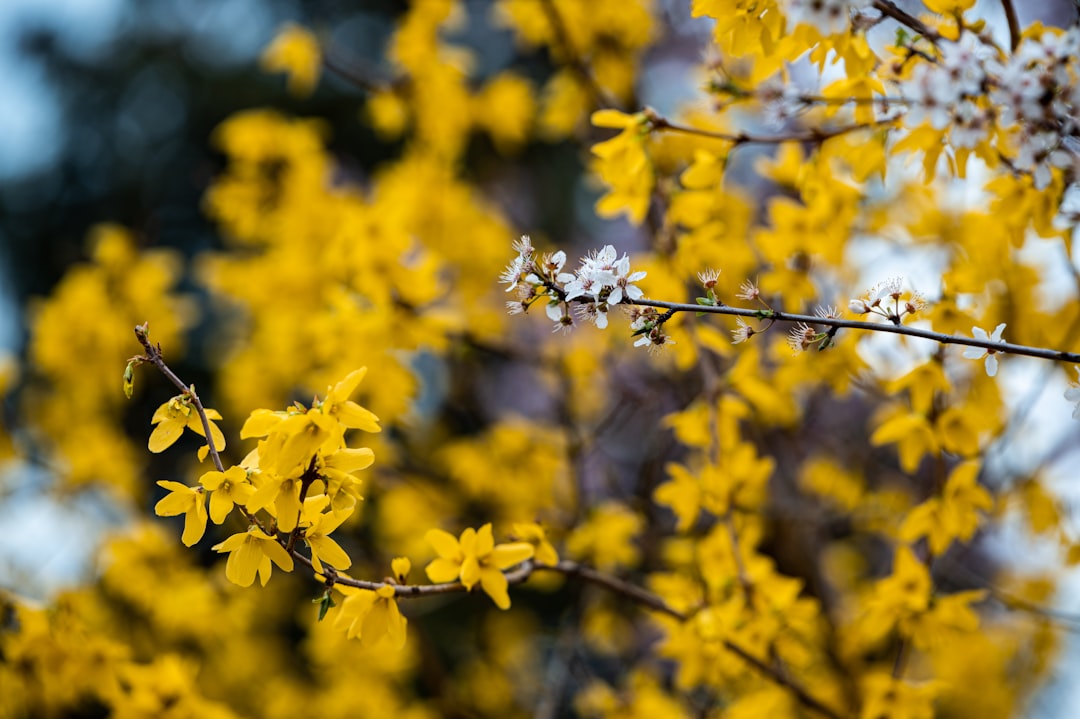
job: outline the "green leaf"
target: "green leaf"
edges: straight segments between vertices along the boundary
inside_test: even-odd
[[[318,621],[322,621],[330,608],[333,608],[336,604],[328,591],[322,595],[322,596],[312,600],[313,603],[317,603],[320,605],[318,615]]]

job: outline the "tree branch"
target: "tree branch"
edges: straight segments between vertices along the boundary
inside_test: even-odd
[[[935,30],[928,26],[916,17],[910,14],[899,7],[890,0],[874,0],[873,7],[880,11],[884,15],[889,17],[897,21],[930,40],[936,43],[942,36]]]
[[[1019,44],[1021,36],[1021,31],[1013,0],[1002,0],[1002,4],[1006,18],[1009,30],[1010,42],[1010,49],[1015,52]]]
[[[758,135],[746,132],[728,133],[701,129],[674,123],[661,116],[654,116],[649,119],[654,130],[669,131],[732,142],[736,146],[746,144],[780,144],[786,142],[799,142],[820,143],[831,138],[855,131],[885,126],[894,122],[895,118],[875,121],[874,123],[846,125],[828,129],[813,128],[787,134],[773,135]]]
[[[613,100],[599,84],[582,57],[577,53],[565,24],[556,7],[553,0],[540,0],[540,6],[552,28],[552,32],[566,57],[566,63],[582,80],[597,106],[601,108],[613,108],[618,107],[618,103]]]
[[[225,471],[219,454],[214,444],[211,432],[210,422],[200,399],[194,389],[193,385],[187,386],[167,365],[164,361],[160,345],[152,345],[148,338],[148,323],[136,326],[135,335],[146,352],[145,359],[156,366],[163,375],[176,387],[191,398],[192,403],[201,421],[210,455],[217,471],[221,472]]]
[[[781,322],[813,324],[864,331],[892,333],[931,340],[940,343],[975,347],[1000,353],[1027,356],[1043,359],[1073,363],[1080,363],[1080,353],[1040,348],[1004,342],[997,343],[979,339],[947,334],[900,325],[834,318],[783,312],[775,310],[762,310],[732,307],[726,305],[712,306],[641,299],[626,304],[665,309],[669,311],[717,314],[748,317]]]

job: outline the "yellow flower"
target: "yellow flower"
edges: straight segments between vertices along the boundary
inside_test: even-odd
[[[149,438],[148,447],[151,452],[160,453],[176,442],[186,427],[205,438],[202,422],[192,403],[189,395],[185,394],[174,397],[157,408],[151,421],[156,426]],[[223,434],[213,421],[209,421],[209,425],[215,449],[220,452],[225,448],[225,440]],[[221,415],[215,410],[206,408],[205,412],[208,420],[221,420]]]
[[[392,573],[397,582],[402,584],[406,583],[408,574],[411,570],[411,561],[406,557],[395,557],[391,563]]]
[[[271,469],[283,477],[302,472],[310,463],[312,458],[323,444],[338,430],[337,422],[317,409],[313,408],[304,413],[290,416],[278,424],[274,431],[283,441],[269,441],[260,447],[260,467]]]
[[[260,63],[264,70],[271,72],[283,72],[287,74],[288,89],[291,94],[302,97],[310,95],[318,81],[322,62],[321,52],[317,38],[309,30],[291,23],[284,25],[261,56]]]
[[[155,505],[154,512],[159,516],[176,516],[180,514],[185,514],[185,525],[182,537],[182,542],[189,547],[198,542],[204,534],[207,520],[207,514],[203,489],[199,487],[188,487],[178,482],[166,480],[161,480],[156,483],[171,492]]]
[[[271,561],[285,571],[291,571],[293,567],[293,559],[275,538],[268,535],[256,526],[250,526],[247,532],[234,534],[212,548],[218,552],[229,552],[226,568],[226,577],[234,583],[244,587],[251,586],[257,573],[263,586],[268,582],[272,571]]]
[[[221,524],[235,505],[245,506],[256,489],[247,480],[247,472],[242,466],[233,466],[225,472],[211,471],[203,474],[198,482],[205,488],[212,491],[210,499],[210,517],[215,524]]]
[[[950,475],[941,498],[933,498],[916,507],[902,523],[899,537],[905,541],[915,541],[925,536],[932,555],[940,555],[956,540],[967,542],[974,536],[979,524],[978,510],[989,511],[993,506],[993,500],[989,493],[976,482],[980,463],[969,460],[957,466]]]
[[[575,528],[566,541],[567,552],[576,557],[590,559],[596,567],[602,571],[611,571],[621,566],[633,566],[638,562],[639,552],[633,541],[633,537],[641,531],[643,522],[637,514],[617,502],[610,501],[604,503],[595,509],[587,521]]]
[[[337,512],[331,512],[320,514],[312,524],[305,530],[304,539],[310,549],[312,564],[316,572],[324,573],[323,561],[327,562],[336,569],[344,570],[351,566],[351,560],[346,552],[329,535],[338,528],[343,521],[351,515],[352,510]]]
[[[516,523],[512,526],[516,537],[534,546],[535,550],[534,558],[537,562],[551,566],[556,565],[559,560],[558,554],[546,536],[546,532],[540,524],[534,522],[530,523]]]
[[[374,460],[374,454],[370,448],[342,448],[326,457],[317,467],[319,473],[327,482],[326,492],[332,499],[336,510],[351,509],[361,499],[360,488],[362,481],[352,474],[370,467]]]
[[[617,136],[592,146],[592,152],[598,158],[594,168],[610,189],[608,193],[597,202],[596,210],[602,217],[612,217],[624,211],[634,224],[640,224],[647,213],[655,180],[652,164],[646,151],[644,142],[649,132],[646,116],[642,113],[628,115],[615,110],[599,110],[591,116],[592,123],[599,127],[622,128]]]
[[[338,589],[347,595],[342,604],[334,623],[335,628],[345,630],[349,638],[360,638],[362,645],[372,647],[385,644],[394,649],[400,649],[405,645],[406,637],[407,619],[401,614],[396,601],[396,594],[393,586],[384,585],[373,591],[354,588],[338,585]]]
[[[533,545],[523,542],[494,545],[491,523],[487,523],[478,530],[471,528],[464,530],[458,539],[444,530],[432,529],[424,537],[440,556],[426,566],[426,573],[432,582],[450,582],[458,579],[470,591],[479,581],[484,592],[488,594],[499,608],[506,609],[511,605],[507,590],[508,582],[502,571],[533,557],[535,551]]]
[[[348,399],[356,390],[367,372],[367,368],[363,367],[350,373],[333,387],[329,389],[326,397],[322,404],[322,412],[334,418],[342,425],[348,428],[354,428],[373,433],[381,432],[378,417],[365,408]]]

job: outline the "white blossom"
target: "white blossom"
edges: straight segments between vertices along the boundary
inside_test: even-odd
[[[1070,383],[1070,387],[1065,391],[1064,396],[1068,401],[1077,403],[1072,414],[1072,418],[1080,420],[1080,384],[1074,383]],[[1074,366],[1074,368],[1077,372],[1079,378],[1080,376],[1080,366]]]
[[[998,362],[996,355],[997,351],[992,349],[986,349],[975,347],[967,347],[963,352],[963,358],[978,360],[985,358],[985,368],[988,376],[993,377],[997,374]],[[973,327],[973,333],[976,339],[984,341],[997,343],[1002,342],[1002,334],[1007,324],[1001,322],[990,335],[980,327]]]

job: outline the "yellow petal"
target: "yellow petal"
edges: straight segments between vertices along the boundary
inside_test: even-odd
[[[265,409],[257,409],[251,413],[241,429],[240,438],[245,439],[253,437],[262,437],[266,435],[279,425],[284,418],[282,414]]]
[[[482,558],[486,556],[492,551],[494,544],[492,525],[488,522],[477,531],[475,547],[473,551],[477,557]]]
[[[196,498],[196,502],[186,514],[184,530],[182,536],[182,543],[186,546],[190,547],[197,543],[204,536],[207,520],[207,513],[200,493]]]
[[[511,603],[508,594],[508,582],[505,576],[502,572],[490,568],[482,570],[480,578],[483,591],[489,595],[497,606],[501,609],[508,609]]]
[[[602,109],[592,113],[590,120],[593,125],[598,127],[617,128],[625,128],[639,123],[641,118],[637,115],[631,115],[612,109]]]
[[[279,567],[285,571],[292,571],[294,565],[292,557],[277,540],[259,532],[262,537],[267,537],[261,543],[261,551]]]
[[[328,403],[335,404],[347,400],[355,391],[367,373],[367,368],[363,367],[349,373],[346,377],[336,384],[328,393],[326,399]]]
[[[461,582],[466,588],[471,590],[474,585],[480,580],[481,573],[481,569],[475,555],[467,555],[461,566],[460,575]]]
[[[440,583],[456,581],[460,575],[461,563],[445,558],[437,558],[427,565],[425,571],[429,579],[433,582]]]
[[[150,436],[148,442],[148,450],[154,453],[160,453],[175,443],[182,433],[184,425],[182,423],[172,420],[166,420],[157,425]]]
[[[533,545],[523,542],[518,542],[507,544],[501,544],[494,547],[486,563],[501,570],[511,567],[533,557],[536,551]]]
[[[349,473],[359,471],[371,466],[374,460],[374,452],[368,448],[346,448],[337,451],[326,459],[326,467]]]
[[[156,516],[176,516],[187,512],[191,506],[194,498],[192,492],[186,487],[181,484],[182,490],[174,490],[164,497],[155,505],[154,509]]]
[[[225,493],[221,491],[215,491],[211,493],[210,502],[210,517],[215,524],[222,524],[232,509],[234,504],[230,497]]]
[[[431,529],[425,535],[425,539],[435,550],[441,558],[453,560],[460,560],[462,557],[462,552],[457,538],[445,531],[440,529]]]
[[[313,557],[317,554],[322,561],[328,563],[336,569],[348,569],[351,565],[351,560],[346,552],[332,539],[326,536],[321,535],[308,538],[308,543],[311,548]]]
[[[359,429],[372,433],[381,432],[378,417],[372,412],[352,401],[346,401],[335,406],[333,414],[344,427]]]
[[[230,552],[226,567],[226,577],[235,584],[244,587],[250,586],[254,581],[260,562],[264,559],[264,555],[258,546],[258,541],[249,537],[244,537],[243,542],[237,550]]]

